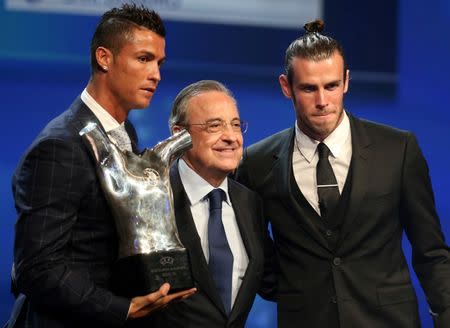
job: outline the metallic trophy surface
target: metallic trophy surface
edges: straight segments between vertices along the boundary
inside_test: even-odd
[[[190,134],[185,130],[158,143],[153,149],[147,149],[139,155],[127,151],[123,152],[111,142],[105,132],[94,123],[90,123],[81,130],[80,134],[95,160],[98,176],[107,201],[112,211],[119,238],[119,246],[118,259],[113,270],[113,289],[118,294],[130,297],[142,295],[155,291],[165,282],[170,282],[171,292],[192,287],[193,285],[187,252],[180,241],[175,219],[172,192],[169,175],[171,163],[192,146]]]

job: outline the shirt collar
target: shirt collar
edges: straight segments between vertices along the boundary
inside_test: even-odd
[[[337,158],[342,155],[345,146],[351,133],[349,119],[344,109],[343,114],[343,119],[333,132],[323,141],[327,146],[330,150],[333,157]],[[295,124],[295,132],[296,144],[302,156],[309,162],[311,162],[316,152],[317,146],[320,142],[308,136],[301,131],[298,127],[297,122]]]
[[[211,191],[216,188],[204,180],[200,175],[187,165],[183,159],[178,160],[178,166],[180,177],[187,195],[189,199],[191,206],[196,204],[204,199],[207,194]],[[217,187],[221,189],[225,192],[226,197],[226,201],[229,205],[228,184],[228,180],[226,177],[223,182]]]
[[[120,125],[114,117],[108,112],[89,94],[85,88],[80,96],[82,100],[86,105],[94,114],[100,122],[105,131],[108,132],[114,129],[119,127]]]

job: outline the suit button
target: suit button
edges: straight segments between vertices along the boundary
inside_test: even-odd
[[[332,230],[331,230],[326,230],[325,234],[327,234],[325,235],[329,237],[332,236],[333,232]]]
[[[337,304],[337,297],[336,296],[332,296],[330,299],[331,304],[332,303]]]
[[[333,259],[333,264],[337,266],[338,266],[342,263],[341,258],[337,257]]]

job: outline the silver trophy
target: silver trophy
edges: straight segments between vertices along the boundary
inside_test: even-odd
[[[192,146],[191,137],[186,129],[158,143],[153,149],[147,149],[139,155],[127,151],[123,152],[111,142],[105,132],[94,123],[89,123],[79,132],[95,160],[99,179],[106,198],[112,211],[119,238],[119,247],[118,258],[113,271],[113,288],[117,294],[132,297],[155,291],[165,282],[170,282],[171,292],[192,287],[193,284],[187,252],[180,241],[174,215],[173,197],[169,175],[171,163]]]

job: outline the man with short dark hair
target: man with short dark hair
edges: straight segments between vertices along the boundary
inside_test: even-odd
[[[344,94],[348,91],[349,75],[342,48],[336,40],[322,34],[323,22],[317,21],[305,25],[306,33],[291,43],[286,52],[285,71],[279,78],[282,91],[293,103],[297,118],[295,126],[267,138],[247,148],[238,173],[238,180],[262,196],[266,214],[271,224],[279,267],[277,301],[279,327],[304,327],[313,328],[336,327],[366,327],[405,328],[420,327],[417,301],[402,248],[402,235],[404,231],[412,246],[413,266],[427,296],[436,327],[450,327],[450,253],[440,226],[426,162],[413,134],[390,127],[356,118],[343,107]]]
[[[92,121],[98,124],[122,150],[137,151],[137,139],[135,131],[127,117],[131,109],[148,107],[160,80],[160,67],[165,58],[165,32],[163,23],[156,13],[143,7],[126,4],[119,8],[113,8],[102,16],[94,35],[91,47],[92,76],[86,88],[69,109],[50,122],[37,137],[21,159],[13,177],[13,193],[18,214],[14,248],[13,289],[18,296],[9,323],[9,327],[104,327],[125,325],[126,321],[145,316],[166,305],[173,300],[190,296],[195,289],[168,295],[170,286],[164,283],[158,291],[145,295],[138,295],[131,299],[114,295],[110,281],[113,263],[117,258],[118,241],[113,219],[96,175],[95,163],[79,134],[80,130]]]

